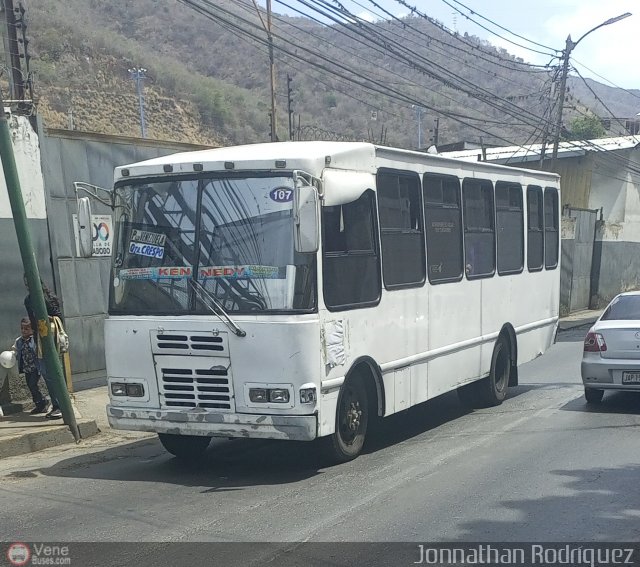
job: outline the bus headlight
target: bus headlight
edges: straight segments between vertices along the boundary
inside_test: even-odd
[[[126,384],[122,383],[117,383],[113,382],[115,383],[111,383],[111,392],[113,396],[125,396],[127,395],[126,390]]]
[[[273,403],[288,403],[290,398],[288,389],[269,389],[269,401]]]
[[[250,388],[249,391],[249,398],[252,403],[265,403],[268,401],[267,390],[262,388]]]
[[[126,383],[112,382],[111,385],[111,394],[114,396],[143,397],[144,397],[144,388],[143,384],[137,383]]]
[[[132,397],[144,397],[144,388],[143,384],[137,383],[127,383],[126,388],[127,396]]]
[[[300,404],[310,404],[316,402],[316,391],[315,387],[311,388],[302,388],[300,391]]]

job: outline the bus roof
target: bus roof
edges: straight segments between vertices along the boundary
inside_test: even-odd
[[[129,178],[203,171],[245,170],[250,169],[257,170],[300,169],[319,177],[325,167],[354,170],[376,173],[376,157],[413,164],[449,166],[465,170],[496,172],[500,170],[507,172],[521,171],[540,177],[545,177],[551,181],[557,181],[557,174],[480,162],[472,162],[417,151],[379,146],[364,142],[301,141],[291,142],[261,143],[208,149],[177,153],[114,168],[114,182]]]

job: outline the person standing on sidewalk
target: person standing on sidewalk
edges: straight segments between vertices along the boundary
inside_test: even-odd
[[[46,383],[50,396],[52,407],[50,412],[45,415],[48,419],[57,419],[62,418],[62,415],[52,382],[46,367],[45,361],[41,353],[41,349],[38,343],[38,332],[33,332],[36,343],[40,373]],[[41,280],[41,284],[47,311],[49,317],[58,317],[62,320],[62,314],[59,300]],[[25,297],[24,303],[33,331],[38,330],[37,321],[30,294]],[[24,277],[25,286],[29,289],[26,273]]]
[[[29,389],[35,406],[30,412],[32,415],[46,413],[48,402],[41,392],[38,385],[41,376],[40,371],[40,365],[37,356],[37,348],[32,329],[31,324],[28,318],[21,319],[21,336],[16,341],[13,347],[17,355],[19,373],[24,374],[27,385]]]

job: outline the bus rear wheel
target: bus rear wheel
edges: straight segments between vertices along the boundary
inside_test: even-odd
[[[347,379],[340,392],[337,409],[335,433],[326,439],[328,456],[334,462],[340,463],[349,461],[357,457],[362,451],[366,436],[369,420],[369,402],[366,388],[362,376],[356,375]]]
[[[165,449],[170,453],[179,458],[186,460],[195,460],[202,456],[210,443],[211,438],[207,436],[179,435],[174,434],[158,433],[159,440]]]
[[[501,404],[506,397],[512,368],[510,342],[504,337],[500,337],[496,343],[492,356],[490,373],[488,377],[478,382],[481,403],[485,406],[496,406]]]

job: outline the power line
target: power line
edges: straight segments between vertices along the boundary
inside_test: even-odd
[[[509,29],[482,15],[476,11],[473,10],[461,2],[457,0],[451,0],[461,6],[467,10],[473,15],[475,15],[484,20],[488,22],[502,30],[507,32],[514,36],[555,53],[559,53],[556,49],[534,41],[516,33]],[[477,24],[474,19],[468,18],[472,21]],[[503,38],[497,34],[493,34]],[[514,43],[514,45],[520,45]],[[494,33],[493,31],[489,33]]]
[[[469,116],[465,116],[469,120],[481,120],[487,123],[493,123],[498,124],[505,125],[504,119],[496,120],[491,119],[487,120],[483,118],[476,118]],[[465,104],[453,98],[448,96],[444,93],[441,92],[440,95],[458,104]],[[406,81],[410,81],[392,70],[388,70],[388,72]],[[297,11],[296,9],[282,1],[278,0],[279,3],[292,10]],[[342,49],[323,38],[321,39],[324,43],[340,49]],[[346,35],[351,39],[357,39],[340,29],[336,30],[337,31]],[[351,52],[356,58],[365,60],[364,56]],[[420,88],[422,86],[417,84],[416,83],[412,81],[407,83]],[[319,37],[311,32],[305,31],[307,35],[311,34],[313,37]],[[378,51],[382,54],[388,54],[385,50],[381,49]],[[292,26],[294,25],[288,22],[284,22]],[[500,98],[496,94],[494,98]],[[319,19],[314,21],[316,21],[320,23]],[[521,83],[516,83],[519,85]],[[459,88],[455,90],[460,90]],[[406,59],[404,62],[406,63]]]
[[[488,50],[484,50],[478,45],[472,43],[458,34],[450,30],[443,24],[419,10],[415,7],[410,5],[404,0],[395,0],[397,3],[410,10],[411,13],[420,17],[447,34],[454,39],[470,47],[504,62],[516,63],[520,65],[539,69],[544,68],[548,68],[548,65],[543,66],[522,62],[516,62],[505,59],[497,53]]]
[[[591,69],[584,64],[580,62],[573,57],[572,58],[573,62],[578,64],[601,79],[607,82],[611,85],[627,93],[636,98],[640,99],[640,95],[630,90],[624,88],[616,84],[612,81],[604,77]]]
[[[391,89],[388,85],[383,85],[371,80],[367,77],[354,71],[345,65],[299,44],[294,52],[286,45],[276,45],[275,48],[287,55],[305,62],[337,75],[350,82],[370,91],[387,96],[391,93],[408,105],[413,104],[419,104],[437,114],[448,117],[470,128],[511,144],[512,142],[501,136],[469,123],[465,120],[466,116],[438,109],[433,106],[395,89]],[[198,0],[211,8],[211,12],[206,9],[195,0],[178,0],[214,21],[223,21],[234,28],[236,32],[248,35],[258,42],[265,43],[264,39],[248,30],[226,19],[222,14],[238,18],[238,16],[214,4],[209,0]],[[239,17],[239,19],[254,29],[258,26]],[[312,59],[317,58],[333,66],[333,69]],[[305,52],[313,58],[301,55],[300,51]]]

